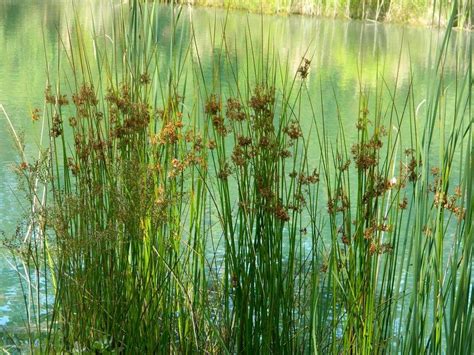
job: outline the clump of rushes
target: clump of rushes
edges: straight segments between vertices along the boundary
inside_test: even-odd
[[[412,109],[395,112],[394,100],[383,106],[382,97],[378,93],[370,106],[367,93],[361,90],[359,114],[356,120],[357,141],[351,145],[347,141],[340,116],[337,141],[333,144],[327,142],[324,112],[321,123],[314,121],[320,147],[323,179],[327,194],[328,232],[331,242],[323,251],[325,257],[320,270],[325,274],[315,286],[313,313],[313,340],[316,348],[334,353],[378,353],[393,352],[416,353],[428,349],[434,353],[443,353],[447,348],[456,353],[466,351],[453,342],[454,338],[463,343],[466,349],[472,349],[472,341],[462,335],[472,324],[472,307],[468,306],[473,293],[464,287],[472,281],[472,235],[468,214],[469,206],[459,201],[472,201],[472,175],[462,171],[457,178],[452,176],[453,159],[458,153],[460,161],[472,159],[472,121],[469,121],[471,92],[464,94],[470,79],[455,82],[455,96],[465,109],[452,112],[453,120],[448,131],[433,129],[434,125],[446,120],[440,91],[430,97],[425,122],[418,123],[412,91],[404,99]],[[448,143],[437,148],[443,168],[429,168],[430,161],[436,160],[431,150],[433,139]],[[436,72],[440,77],[434,85],[433,91],[443,90],[442,74]],[[449,179],[459,181],[461,185],[449,190]],[[472,77],[471,66],[465,66],[468,79]],[[464,264],[463,257],[470,258],[471,267]],[[445,52],[442,47],[438,55],[440,61]],[[463,288],[467,293],[461,296],[458,287]],[[451,256],[445,261],[447,248]]]
[[[94,58],[88,54],[79,22],[68,34],[68,43],[75,44],[64,53],[72,75],[67,89],[52,81],[45,91],[45,115],[49,124],[49,155],[41,159],[41,170],[24,159],[17,169],[27,180],[36,214],[33,220],[41,233],[24,257],[47,283],[37,285],[35,307],[41,307],[41,286],[54,295],[54,304],[47,304],[45,321],[37,308],[33,335],[29,339],[32,352],[37,337],[44,352],[205,353],[418,353],[424,351],[458,353],[472,350],[472,215],[472,175],[473,157],[471,99],[472,70],[468,66],[466,80],[454,83],[456,107],[452,124],[447,129],[444,80],[435,81],[427,105],[425,122],[418,115],[412,84],[406,96],[400,99],[396,91],[384,95],[385,82],[380,78],[372,101],[367,91],[359,90],[360,104],[352,123],[358,133],[353,143],[347,139],[341,115],[335,118],[340,128],[333,142],[329,142],[323,101],[320,112],[307,84],[312,60],[304,58],[291,78],[264,44],[256,56],[251,36],[247,43],[247,67],[237,68],[224,35],[220,44],[211,36],[213,52],[211,66],[217,78],[206,78],[197,44],[178,40],[175,30],[181,13],[171,6],[170,67],[162,70],[154,23],[158,6],[146,2],[130,1],[129,10],[114,18],[112,41],[93,33],[98,43]],[[452,23],[434,66],[440,74]],[[50,200],[39,198],[35,177],[48,186]],[[456,158],[465,162],[466,169],[454,178],[452,168]],[[441,140],[438,162],[433,163],[433,139]],[[302,105],[311,108],[313,123],[303,121]],[[223,83],[223,67],[230,79]],[[442,251],[450,247],[448,261]],[[32,113],[33,120],[38,120],[39,110]],[[304,130],[310,125],[312,137]]]
[[[339,137],[341,145],[336,148],[336,153],[340,158],[330,163],[335,164],[333,176],[326,176],[331,240],[327,273],[335,276],[328,276],[321,292],[332,292],[332,297],[324,301],[332,320],[332,343],[327,343],[335,353],[341,344],[345,350],[351,352],[368,351],[383,352],[387,341],[384,337],[384,319],[391,311],[391,300],[384,292],[385,283],[381,281],[387,266],[396,258],[397,239],[400,234],[405,211],[397,208],[397,203],[404,192],[403,177],[393,175],[395,162],[390,159],[394,154],[395,146],[383,148],[387,142],[395,142],[400,138],[391,131],[387,131],[382,124],[382,104],[378,101],[374,113],[370,116],[368,100],[362,92],[360,103],[360,113],[355,125],[358,132],[357,142],[352,145],[349,157],[345,143],[344,133]],[[338,332],[341,335],[339,346]],[[325,342],[324,338],[317,341]]]
[[[116,351],[146,353],[184,353],[204,347],[206,311],[198,310],[206,304],[203,240],[201,236],[203,209],[205,201],[204,186],[199,176],[205,174],[207,149],[199,143],[199,128],[192,119],[183,113],[183,94],[179,95],[180,71],[169,75],[150,68],[155,59],[154,31],[149,24],[156,10],[155,5],[145,5],[135,1],[130,4],[130,29],[121,26],[129,20],[121,16],[114,25],[116,45],[110,48],[106,42],[98,55],[107,58],[105,66],[100,60],[92,61],[83,44],[80,27],[68,33],[76,46],[66,55],[74,76],[71,98],[61,93],[59,85],[49,86],[46,92],[47,111],[50,116],[52,205],[48,214],[48,225],[54,234],[54,249],[55,307],[51,331],[59,340],[60,348],[66,351]],[[147,40],[138,41],[136,35]]]
[[[293,117],[287,99],[290,92],[283,91],[281,101],[277,100],[275,87],[266,82],[254,85],[248,100],[235,97],[220,100],[216,94],[210,95],[204,107],[210,123],[210,135],[217,144],[216,149],[211,152],[211,158],[218,173],[216,207],[219,214],[225,242],[225,266],[222,282],[224,305],[220,319],[223,339],[235,353],[291,351],[304,348],[305,335],[298,332],[309,324],[307,304],[300,303],[298,292],[306,277],[303,273],[303,265],[300,226],[302,213],[305,207],[304,188],[318,182],[317,172],[306,175],[306,157],[302,133],[297,117]]]
[[[131,33],[123,32],[125,49],[132,52],[114,72],[97,62],[98,80],[87,71],[74,70],[76,84],[70,100],[57,88],[54,93],[50,86],[45,90],[51,128],[53,205],[49,215],[49,227],[54,230],[56,255],[53,273],[57,281],[55,318],[61,326],[59,333],[64,349],[163,352],[215,351],[219,349],[238,352],[290,350],[300,348],[309,338],[299,331],[310,319],[301,295],[296,294],[303,284],[309,282],[306,262],[297,256],[305,255],[300,239],[301,214],[305,206],[304,189],[319,182],[318,172],[307,173],[305,147],[298,117],[291,113],[286,88],[280,101],[276,99],[276,89],[267,82],[258,83],[248,92],[250,99],[210,94],[200,111],[184,111],[186,90],[179,93],[181,71],[170,73],[164,86],[161,72],[148,73],[155,49],[134,41],[135,31],[144,38],[154,38],[153,30],[143,33],[155,7],[136,3],[131,6]],[[212,230],[207,221],[217,212],[225,242],[223,261],[214,262],[225,267],[223,275],[213,274],[207,260],[209,254],[218,250],[208,250]],[[67,57],[74,69],[76,61],[93,66],[78,37],[78,49]],[[214,203],[215,212],[206,212],[207,199]],[[114,55],[110,51],[106,48],[102,56]],[[208,295],[208,287],[218,290]],[[231,143],[231,154],[226,153]]]

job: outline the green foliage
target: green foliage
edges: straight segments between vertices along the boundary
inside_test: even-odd
[[[273,0],[269,1],[255,0],[175,0],[174,3],[221,7],[246,10],[253,12],[314,15],[355,19],[366,19],[380,21],[419,23],[437,25],[442,24],[446,25],[453,10],[455,18],[454,27],[470,29],[473,25],[473,7],[472,0],[443,1],[423,0],[412,0],[408,1],[396,0],[347,0],[337,1],[315,0]],[[172,0],[164,0],[163,3],[172,3]]]

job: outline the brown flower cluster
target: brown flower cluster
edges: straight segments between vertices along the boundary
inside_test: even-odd
[[[390,253],[393,251],[393,247],[392,244],[389,243],[377,244],[373,242],[369,244],[369,253],[370,255],[374,255],[376,253],[381,254]]]
[[[433,203],[436,208],[440,208],[449,211],[454,214],[460,223],[464,218],[465,212],[465,208],[461,204],[462,191],[460,185],[455,188],[454,194],[450,195],[442,190],[442,182],[439,176],[434,174],[435,176],[435,182],[430,185],[429,189],[434,195],[434,199]]]
[[[254,95],[250,98],[249,106],[254,110],[256,122],[257,125],[262,125],[262,128],[267,129],[269,128],[270,124],[273,126],[273,107],[275,103],[275,89],[271,87],[267,88],[257,85],[254,91]],[[258,122],[260,118],[264,122]],[[272,122],[268,122],[269,119]]]
[[[282,132],[279,131],[282,126],[274,124],[275,116],[275,88],[257,85],[247,103],[235,98],[227,98],[225,106],[225,116],[222,115],[222,108],[221,99],[215,94],[210,95],[204,105],[204,114],[210,119],[213,135],[222,136],[233,131],[232,139],[218,139],[217,145],[233,142],[229,158],[220,156],[223,152],[219,150],[219,160],[217,178],[221,180],[227,180],[231,174],[235,174],[238,179],[247,180],[247,183],[253,185],[252,191],[257,193],[255,199],[245,195],[241,196],[238,204],[241,211],[246,212],[269,214],[278,221],[285,222],[290,221],[290,211],[297,213],[302,211],[302,207],[305,202],[303,197],[299,198],[297,192],[283,198],[281,194],[280,177],[285,160],[293,155],[290,148],[296,145],[298,140],[304,135],[297,119],[283,124]],[[291,177],[301,186],[314,184],[319,181],[319,174],[315,171],[309,174],[297,172]],[[216,142],[208,138],[209,149],[216,148]]]
[[[150,75],[147,73],[142,73],[139,80],[140,84],[145,85],[146,85],[150,84],[151,80]]]
[[[350,207],[349,199],[346,192],[341,188],[339,189],[338,189],[334,197],[329,199],[327,205],[327,209],[330,214],[336,213],[343,212],[347,211]]]
[[[290,121],[289,125],[283,128],[283,133],[287,134],[292,140],[296,140],[302,137],[303,137],[303,135],[301,127],[298,121],[297,120],[294,120]]]
[[[403,197],[402,201],[399,203],[399,207],[401,210],[405,210],[407,208],[408,204],[408,199],[407,197]]]
[[[112,124],[111,132],[111,136],[119,138],[126,138],[131,135],[142,132],[147,128],[151,118],[151,110],[149,106],[138,99],[133,101],[128,86],[124,84],[119,91],[109,89],[106,99],[109,105],[109,110],[110,120]]]
[[[363,196],[362,201],[365,203],[369,202],[372,198],[376,198],[381,196],[385,194],[385,193],[393,188],[397,185],[397,181],[395,178],[389,179],[387,177],[376,174],[373,178],[373,182],[368,186]]]
[[[361,142],[353,145],[351,149],[351,152],[353,156],[353,159],[358,169],[367,170],[372,167],[375,167],[378,163],[379,158],[378,153],[382,146],[382,142],[377,135],[375,135],[366,143]]]
[[[240,122],[245,120],[247,116],[243,110],[241,103],[237,99],[231,98],[230,97],[227,101],[226,110],[226,116],[229,120],[233,121],[237,121]]]
[[[303,57],[302,62],[297,71],[297,72],[303,80],[306,79],[309,73],[310,66],[311,62],[309,59]]]
[[[66,95],[60,94],[56,95],[52,94],[51,86],[49,85],[48,85],[45,90],[45,99],[48,104],[56,105],[60,107],[61,106],[67,105],[69,104],[69,100],[68,100]]]
[[[40,113],[41,113],[39,108],[34,108],[31,113],[31,117],[32,121],[38,121],[40,118]]]
[[[405,155],[408,161],[406,164],[403,164],[401,173],[402,179],[401,181],[408,181],[414,183],[418,180],[420,174],[418,170],[422,165],[422,160],[416,158],[414,149],[405,149]]]
[[[98,106],[98,100],[95,93],[93,86],[88,84],[84,83],[80,88],[77,93],[73,94],[72,98],[73,102],[77,109],[81,112],[80,109],[86,109],[90,107]],[[83,117],[87,115],[87,111],[84,111]]]
[[[166,123],[164,123],[159,134],[155,135],[152,139],[152,143],[157,144],[157,143],[163,145],[170,144],[174,144],[179,141],[182,137],[181,130],[183,126],[182,121],[178,120],[179,121],[173,121]]]
[[[231,131],[226,126],[224,118],[222,115],[222,105],[220,100],[215,94],[211,94],[206,103],[204,111],[206,115],[210,118],[212,125],[217,133],[221,136],[225,136]]]
[[[221,166],[219,171],[217,175],[218,178],[222,180],[227,180],[230,175],[232,174],[232,170],[228,162],[224,162]]]
[[[69,157],[67,161],[68,161],[68,167],[71,172],[74,175],[72,176],[77,176],[79,173],[79,164],[76,163],[73,158]]]
[[[377,232],[389,232],[392,230],[392,226],[388,224],[384,223],[378,223],[375,221],[373,221],[370,227],[366,228],[364,231],[364,239],[368,240],[372,240],[372,239]]]
[[[56,138],[62,135],[63,131],[63,126],[62,124],[63,122],[60,115],[58,114],[54,114],[51,122],[52,124],[50,132],[51,137]]]
[[[305,175],[304,173],[300,173],[298,177],[298,180],[301,185],[310,185],[318,183],[320,180],[319,173],[318,173],[315,168],[311,174]]]
[[[236,145],[233,150],[231,158],[233,162],[236,166],[241,167],[245,166],[248,162],[249,156],[245,149],[241,146],[240,145]]]
[[[205,106],[205,113],[210,116],[213,116],[218,114],[221,110],[221,103],[220,101],[215,94],[211,94]]]
[[[281,204],[277,204],[274,209],[274,213],[276,218],[281,221],[284,222],[288,222],[290,219],[288,212],[288,210],[282,205]]]

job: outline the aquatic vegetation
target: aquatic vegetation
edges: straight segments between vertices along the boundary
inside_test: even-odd
[[[473,25],[472,0],[442,1],[434,1],[418,0],[406,2],[395,0],[382,1],[348,0],[330,2],[319,0],[268,0],[264,1],[258,0],[245,1],[237,0],[176,0],[174,3],[210,6],[214,6],[246,10],[254,12],[285,14],[297,14],[372,20],[378,21],[401,22],[419,23],[436,25],[447,24],[454,9],[454,27],[471,29]],[[163,0],[164,3],[173,3],[172,0]]]
[[[115,14],[111,35],[94,32],[94,57],[86,49],[87,36],[78,21],[69,28],[57,73],[51,73],[45,92],[45,110],[32,109],[32,119],[47,125],[49,145],[32,164],[24,158],[17,169],[24,178],[33,210],[21,260],[27,264],[25,271],[36,295],[26,302],[37,310],[27,322],[28,344],[32,352],[111,351],[138,353],[370,353],[401,352],[460,353],[472,350],[472,296],[473,208],[472,57],[458,63],[459,80],[448,84],[443,81],[443,64],[454,20],[453,16],[435,62],[425,110],[420,111],[412,89],[400,101],[396,89],[387,88],[382,76],[377,76],[375,89],[358,88],[359,108],[353,115],[353,127],[344,127],[341,115],[327,118],[325,105],[338,105],[309,90],[312,58],[306,53],[293,73],[277,59],[268,34],[268,43],[257,49],[250,35],[245,42],[246,57],[237,65],[229,49],[233,45],[224,34],[211,31],[212,81],[203,74],[202,54],[196,44],[194,28],[189,43],[176,30],[181,13],[178,7],[160,8],[154,3],[132,1]],[[156,11],[169,11],[172,32],[169,46],[170,66],[161,67],[155,22]],[[336,120],[339,128],[334,138],[327,133],[327,120]],[[444,102],[452,91],[456,104],[452,113]],[[302,105],[309,105],[311,117],[302,116]],[[302,128],[303,120],[312,120],[309,133]],[[42,293],[50,296],[43,313]],[[309,140],[316,140],[317,151],[310,150]],[[349,139],[347,131],[355,131],[355,140]]]

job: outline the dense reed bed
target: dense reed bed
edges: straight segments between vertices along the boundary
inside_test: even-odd
[[[359,111],[353,113],[353,126],[344,128],[341,117],[325,117],[325,106],[338,104],[308,90],[306,83],[311,67],[311,53],[307,53],[294,74],[279,60],[268,33],[260,33],[267,41],[257,46],[248,28],[245,57],[234,59],[231,49],[235,44],[211,24],[212,81],[204,74],[202,54],[192,36],[189,42],[178,31],[181,9],[134,1],[116,9],[111,32],[93,32],[94,57],[85,49],[90,40],[77,21],[70,28],[57,55],[62,58],[45,91],[45,108],[34,112],[50,138],[36,163],[23,156],[17,172],[23,177],[32,212],[19,235],[25,239],[11,248],[22,251],[17,260],[25,289],[27,347],[32,352],[220,353],[469,353],[473,351],[473,233],[472,226],[473,208],[472,51],[467,58],[459,56],[458,75],[454,84],[443,81],[443,65],[454,20],[453,16],[432,66],[433,78],[421,110],[418,94],[410,90],[403,98],[379,76],[373,92],[359,86]],[[172,30],[171,41],[160,48],[154,23],[157,11],[168,11]],[[327,131],[327,120],[339,121],[339,129],[333,140]],[[168,67],[160,66],[160,52],[165,47],[171,60]],[[309,133],[302,130],[302,120],[313,120]],[[303,105],[310,107],[311,117],[301,116]],[[454,111],[445,104],[448,97],[455,100]],[[317,141],[317,151],[310,150],[309,140]],[[348,130],[357,132],[353,141],[348,138]],[[19,350],[26,344],[12,342]]]
[[[451,15],[455,16],[453,26],[457,27],[472,28],[474,16],[472,0],[442,1],[418,0],[407,1],[393,0],[373,0],[369,1],[363,0],[347,0],[330,2],[321,0],[250,0],[246,1],[238,0],[178,0],[174,3],[232,8],[256,12],[287,14],[297,14],[344,18],[419,24],[446,25]],[[170,3],[174,0],[164,0],[165,3]]]

